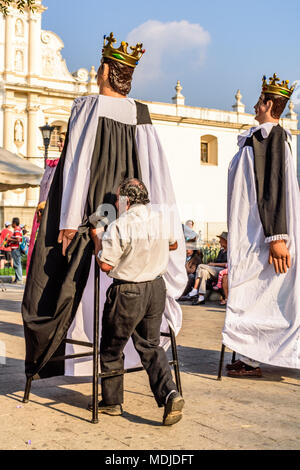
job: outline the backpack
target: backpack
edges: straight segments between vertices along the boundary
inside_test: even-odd
[[[25,237],[23,235],[22,237],[22,241],[19,246],[21,254],[26,255],[27,255],[28,251],[28,243]]]

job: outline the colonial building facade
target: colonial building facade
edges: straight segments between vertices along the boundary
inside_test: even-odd
[[[0,146],[40,166],[44,166],[44,150],[42,137],[39,127],[47,123],[54,127],[49,150],[49,158],[57,158],[59,154],[57,143],[59,134],[66,131],[71,108],[74,99],[79,96],[98,93],[96,78],[96,69],[94,65],[89,72],[85,67],[71,74],[61,54],[63,42],[54,32],[42,30],[42,16],[46,8],[42,5],[42,1],[38,0],[36,12],[25,11],[23,15],[15,8],[11,8],[8,17],[0,16]],[[237,149],[237,135],[255,124],[254,115],[246,113],[240,90],[236,95],[232,111],[228,111],[186,106],[180,82],[177,82],[175,95],[170,103],[145,102],[149,107],[153,122],[160,136],[168,161],[182,220],[194,219],[203,239],[212,239],[221,231],[226,228],[227,169],[230,161]],[[33,213],[38,199],[38,188],[0,193],[0,226],[14,216],[19,216],[24,224],[31,226]],[[293,151],[296,167],[297,143],[297,116],[291,103],[287,114],[281,124],[293,133]]]

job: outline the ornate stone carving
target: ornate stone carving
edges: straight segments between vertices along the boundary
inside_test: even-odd
[[[24,130],[22,121],[18,120],[15,122],[14,131],[14,140],[16,145],[22,145],[24,141]]]
[[[62,40],[54,33],[50,31],[41,31],[41,38],[42,60],[42,75],[46,77],[55,77],[57,80],[66,79],[70,81],[74,81],[74,79],[68,70],[64,59],[63,59],[60,51],[64,46]]]
[[[55,64],[54,58],[50,50],[49,49],[43,57],[43,59],[42,66],[43,64],[42,72],[43,70],[43,75],[52,77],[53,75],[54,77],[55,69],[54,62]]]
[[[19,37],[23,37],[24,35],[24,25],[23,21],[19,18],[16,20],[15,27],[15,36]]]
[[[15,63],[14,65],[15,71],[19,72],[23,72],[24,70],[24,55],[23,51],[19,50],[16,50],[15,55]]]
[[[90,78],[90,82],[93,83],[97,83],[97,78],[96,80],[97,74],[97,73],[95,69],[95,66],[92,66],[89,74]]]
[[[50,35],[47,31],[42,31],[41,38],[41,39],[44,44],[48,44],[50,40],[51,36]]]
[[[89,78],[89,73],[87,69],[81,68],[74,72],[73,75],[78,81],[84,82],[87,82]]]

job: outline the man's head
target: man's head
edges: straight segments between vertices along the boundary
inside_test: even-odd
[[[216,236],[219,238],[219,242],[221,246],[224,250],[227,250],[227,242],[228,232],[225,232],[225,231],[220,234],[222,235]]]
[[[283,97],[278,95],[265,93],[261,93],[258,101],[254,107],[256,115],[255,118],[260,124],[267,122],[278,122],[288,102],[288,98]]]
[[[122,182],[117,191],[117,197],[116,206],[120,213],[124,212],[124,211],[129,209],[131,206],[139,204],[145,205],[150,202],[147,188],[142,181],[135,178],[129,178]]]
[[[20,226],[20,222],[19,218],[13,218],[12,221],[12,227],[18,227]]]
[[[100,90],[101,95],[105,89],[107,95],[111,89],[113,91],[112,95],[116,93],[124,97],[128,95],[131,89],[134,68],[108,58],[102,58],[100,66],[97,73],[97,83]]]
[[[59,152],[61,153],[64,147],[65,140],[66,136],[66,133],[62,133],[59,135],[58,144]]]
[[[194,226],[194,221],[192,220],[187,220],[185,224],[187,226],[191,228],[192,230]]]

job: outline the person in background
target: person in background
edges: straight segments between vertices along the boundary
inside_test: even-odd
[[[0,238],[0,269],[4,269],[5,265],[9,262],[12,268],[13,266],[13,262],[11,252],[11,248],[9,245],[8,241],[10,237],[11,237],[13,233],[11,229],[11,225],[10,221],[5,223],[5,228],[1,231]]]
[[[207,280],[213,278],[217,278],[220,271],[227,267],[227,240],[228,232],[222,232],[222,234],[218,236],[221,247],[221,249],[215,261],[207,264],[200,264],[197,269],[196,274],[196,278],[194,286],[190,293],[188,295],[190,299],[188,300],[193,300],[193,305],[201,305],[205,304],[206,284]]]
[[[20,244],[22,241],[22,231],[20,226],[20,222],[19,218],[13,218],[12,222],[13,234],[9,240],[9,245],[11,249],[12,256],[13,262],[13,266],[15,270],[15,278],[13,283],[18,284],[22,284],[22,270],[21,257]]]
[[[201,250],[201,246],[196,242],[186,242],[186,269],[188,277],[188,281],[185,289],[182,295],[179,300],[182,301],[189,300],[191,299],[187,295],[193,287],[195,282],[196,272],[198,265],[202,263],[203,257]]]
[[[193,230],[194,230],[194,221],[192,220],[187,220],[185,224],[186,226]]]

